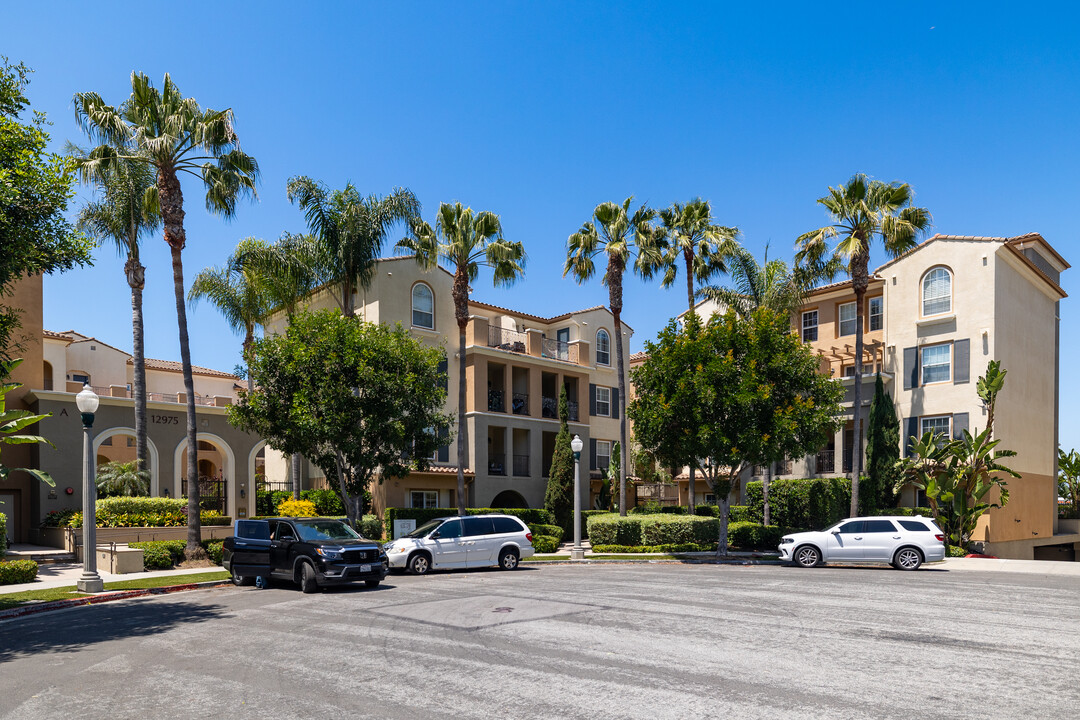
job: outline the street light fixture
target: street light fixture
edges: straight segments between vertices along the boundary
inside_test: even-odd
[[[583,442],[578,435],[575,435],[571,442],[574,458],[574,543],[571,553],[571,560],[584,560],[584,551],[581,542],[581,500],[579,484],[580,468],[580,458],[583,447]]]
[[[76,405],[81,414],[83,430],[83,573],[77,581],[78,591],[86,593],[99,593],[103,591],[103,582],[96,570],[96,487],[94,467],[94,456],[92,450],[91,431],[95,415],[99,405],[99,398],[87,383],[76,397]]]

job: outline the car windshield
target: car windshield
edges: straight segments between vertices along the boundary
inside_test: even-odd
[[[409,538],[420,538],[424,537],[439,527],[444,520],[444,518],[433,520],[423,525],[403,537]]]
[[[303,541],[310,542],[328,540],[350,540],[361,539],[360,535],[343,522],[336,520],[315,520],[317,521],[295,522],[298,533]]]

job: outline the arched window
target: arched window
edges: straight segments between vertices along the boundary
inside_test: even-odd
[[[931,270],[924,276],[922,284],[922,316],[929,316],[951,312],[951,274],[946,268],[938,267]]]
[[[608,332],[601,328],[597,333],[596,338],[596,362],[600,365],[610,365],[610,340]]]
[[[434,329],[434,307],[433,294],[430,288],[426,284],[418,283],[413,287],[412,294],[412,326],[429,329]]]

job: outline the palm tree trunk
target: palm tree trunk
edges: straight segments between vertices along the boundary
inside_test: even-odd
[[[457,504],[459,515],[464,515],[466,506],[464,474],[466,452],[465,437],[466,377],[466,334],[468,322],[468,277],[466,265],[459,265],[456,270],[453,283],[452,294],[455,305],[455,317],[459,329],[458,410],[457,463]]]
[[[865,293],[868,286],[868,252],[863,251],[853,256],[851,264],[853,284],[856,300],[856,327],[853,419],[854,431],[852,468],[851,517],[859,517],[859,485],[863,464],[861,448],[862,424],[861,417],[862,395],[862,363],[864,347],[863,330],[864,313],[863,308]]]
[[[627,516],[626,478],[627,460],[626,393],[626,387],[624,365],[623,336],[621,320],[622,298],[622,281],[624,266],[617,257],[609,255],[607,278],[609,290],[609,301],[613,315],[614,325],[619,395],[620,443],[619,492],[619,516]]]
[[[291,456],[291,472],[293,497],[295,501],[300,499],[301,469],[301,461],[302,455],[299,453],[293,453]],[[343,494],[343,499],[346,497]]]
[[[145,282],[145,270],[136,256],[129,256],[125,269],[132,295],[133,361],[133,377],[132,392],[134,403],[136,446],[136,457],[139,469],[149,471],[147,441],[147,403],[145,373],[144,332],[142,294]]]
[[[693,254],[689,248],[684,251],[684,257],[686,268],[686,277],[688,300],[688,310],[693,313],[694,307],[694,287],[693,264]],[[696,502],[695,469],[694,458],[690,458],[689,468],[688,489],[688,510],[691,515],[695,514]]]

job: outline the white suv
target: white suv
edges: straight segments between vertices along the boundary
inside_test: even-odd
[[[849,562],[858,563],[885,562],[900,570],[916,570],[924,562],[942,561],[945,557],[944,534],[931,519],[919,516],[911,517],[882,517],[848,518],[821,532],[807,532],[784,535],[779,546],[781,560],[792,562],[802,567],[813,567],[826,562]]]
[[[532,536],[527,526],[518,517],[507,515],[477,515],[473,516],[442,518],[430,521],[407,535],[385,544],[384,548],[391,568],[406,569],[415,574],[422,575],[434,569],[465,568],[495,566],[508,570],[516,569],[521,558],[533,556]]]

